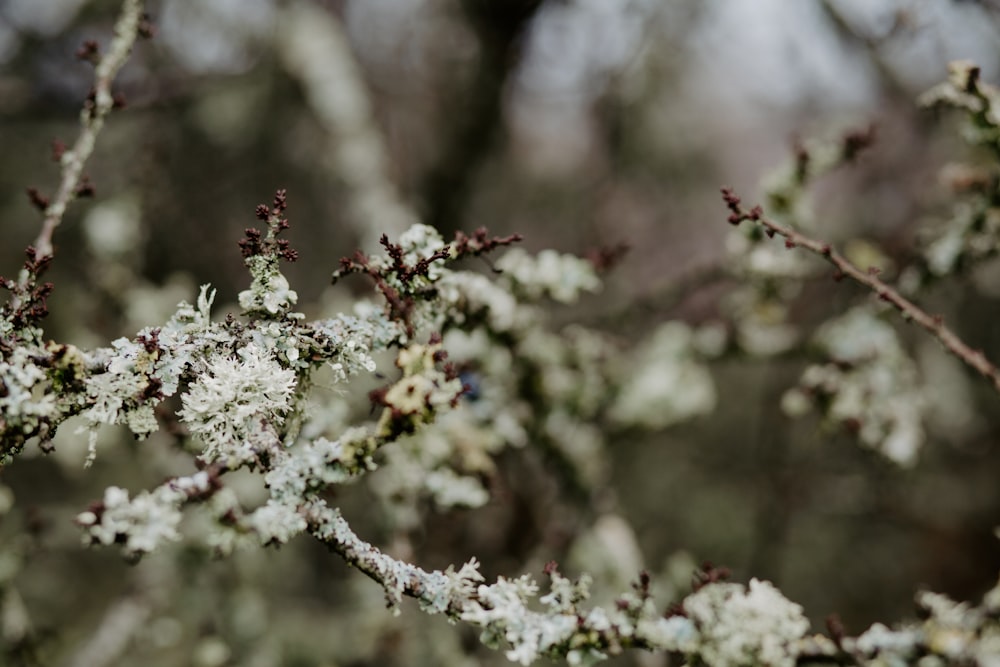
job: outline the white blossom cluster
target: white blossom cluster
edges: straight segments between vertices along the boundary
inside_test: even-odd
[[[519,249],[513,249],[505,254],[497,263],[497,267],[507,275],[515,294],[521,291],[534,301],[544,296],[563,303],[574,302],[582,292],[593,292],[599,288],[600,283],[594,272],[592,264],[584,259],[550,250],[544,250],[533,256]]]
[[[793,667],[797,662],[797,641],[804,637],[809,629],[809,624],[800,606],[789,601],[769,582],[752,579],[747,587],[737,584],[720,583],[704,587],[684,600],[683,607],[687,617],[696,629],[696,642],[698,656],[708,664],[724,667],[764,664],[776,667]]]
[[[995,148],[1000,142],[1000,89],[980,80],[980,67],[973,62],[966,60],[956,60],[948,64],[948,78],[924,93],[919,99],[920,105],[929,107],[941,105],[963,110],[969,113],[971,121],[963,128],[966,139],[971,143]]]
[[[924,248],[925,268],[937,278],[972,269],[997,256],[1000,251],[1000,208],[996,207],[994,195],[996,170],[994,165],[950,163],[941,170],[940,179],[956,196],[957,200],[949,219],[932,230]],[[970,117],[963,128],[968,142],[994,149],[1000,144],[1000,130],[997,122],[1000,118],[1000,90],[979,80],[979,68],[968,60],[950,63],[948,80],[926,92],[920,99],[922,105],[930,107],[944,106],[964,110]]]
[[[845,638],[842,648],[854,655],[861,665],[977,665],[986,667],[1000,663],[1000,623],[996,620],[1000,607],[1000,583],[985,595],[980,606],[956,602],[942,594],[923,592],[917,595],[917,605],[924,613],[924,621],[905,624],[895,630],[877,622],[856,638]]]
[[[801,285],[794,279],[778,281],[767,277],[759,282],[750,282],[737,288],[725,297],[725,306],[734,326],[734,340],[741,348],[753,356],[766,357],[785,353],[799,343],[801,336],[799,326],[790,320],[790,303],[801,291]]]
[[[940,277],[954,274],[960,262],[971,265],[988,258],[995,257],[1000,250],[1000,210],[986,197],[978,197],[969,201],[957,205],[952,216],[924,250],[927,266],[933,274]]]
[[[900,465],[913,465],[925,438],[922,421],[927,402],[916,364],[906,352],[892,326],[883,320],[871,306],[857,306],[843,315],[824,324],[815,334],[814,342],[830,361],[809,366],[803,373],[799,387],[787,392],[782,403],[786,412],[793,416],[802,415],[814,404],[819,405],[828,420],[857,432],[860,441]]]
[[[763,356],[795,352],[819,353],[824,361],[810,364],[803,373],[798,386],[784,393],[782,408],[789,417],[800,417],[816,407],[830,423],[855,434],[859,442],[898,464],[913,466],[925,437],[923,423],[929,405],[916,362],[900,341],[892,325],[884,321],[872,304],[857,307],[822,324],[805,344],[800,326],[790,320],[791,306],[801,297],[807,280],[829,272],[817,254],[795,250],[796,240],[776,234],[776,228],[755,224],[734,228],[727,240],[727,249],[741,283],[723,301],[733,321],[734,340],[743,351]],[[845,135],[837,141],[807,142],[799,146],[792,161],[776,172],[765,185],[768,204],[767,219],[795,233],[813,224],[807,188],[811,181],[850,161],[856,148],[871,140],[870,130]],[[845,244],[846,260],[875,276],[895,267],[874,243],[854,238]],[[832,276],[838,280],[844,276],[838,268]]]
[[[659,327],[640,347],[629,360],[625,382],[611,409],[611,417],[624,423],[638,424],[651,429],[663,428],[688,419],[713,412],[716,405],[716,390],[711,375],[699,358],[693,329],[681,322],[671,321]]]
[[[96,508],[77,515],[76,521],[85,531],[85,544],[96,543],[107,545],[122,543],[125,554],[130,557],[136,557],[154,551],[162,542],[180,540],[178,528],[182,518],[180,507],[195,496],[207,493],[210,489],[210,476],[204,470],[187,477],[174,479],[150,492],[144,490],[130,500],[128,491],[114,486],[106,488],[103,499]]]

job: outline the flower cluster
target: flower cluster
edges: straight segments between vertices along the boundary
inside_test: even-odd
[[[174,541],[181,538],[178,528],[182,517],[179,507],[193,498],[210,494],[213,484],[213,478],[208,472],[202,471],[187,477],[174,479],[151,492],[143,491],[130,500],[128,491],[118,487],[108,487],[102,500],[77,516],[76,521],[85,531],[85,543],[110,545],[120,542],[127,557],[136,558],[153,551],[165,541]]]
[[[905,351],[894,329],[867,306],[858,306],[840,317],[825,323],[815,334],[814,342],[828,362],[809,366],[803,373],[799,387],[786,393],[781,405],[789,415],[798,417],[813,404],[819,405],[828,419],[855,432],[861,442],[878,451],[888,459],[902,465],[914,465],[924,438],[922,418],[927,403],[916,363]]]
[[[747,587],[737,584],[718,583],[706,586],[686,598],[683,603],[684,616],[695,626],[694,641],[697,653],[706,663],[723,667],[764,664],[780,667],[791,667],[796,664],[799,642],[807,633],[809,624],[800,605],[789,602],[771,583],[752,579]]]

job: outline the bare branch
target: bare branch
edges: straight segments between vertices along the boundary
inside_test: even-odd
[[[119,17],[114,28],[115,36],[106,52],[96,64],[94,89],[80,113],[81,131],[73,146],[61,153],[62,177],[57,193],[46,208],[42,228],[34,245],[39,260],[53,255],[52,236],[55,229],[61,222],[68,204],[79,195],[79,190],[83,177],[83,169],[93,150],[107,114],[122,103],[113,97],[111,91],[112,82],[126,61],[133,45],[140,33],[140,27],[143,22],[143,0],[125,0]]]
[[[766,218],[759,206],[747,211],[743,207],[731,188],[722,188],[723,197],[731,212],[729,223],[737,225],[746,219],[763,228],[770,238],[776,234],[784,238],[786,247],[791,248],[801,247],[823,258],[837,269],[836,278],[848,277],[870,290],[882,300],[890,304],[900,312],[907,321],[913,321],[939,340],[946,349],[985,378],[1000,392],[1000,370],[988,360],[982,351],[973,349],[945,325],[941,316],[931,315],[908,299],[878,277],[878,271],[874,269],[862,270],[832,248],[830,244],[813,239],[797,231]]]

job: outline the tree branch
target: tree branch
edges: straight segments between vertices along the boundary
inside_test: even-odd
[[[42,228],[35,243],[38,259],[50,258],[53,253],[52,236],[55,229],[61,222],[67,206],[78,194],[83,178],[83,169],[92,152],[107,115],[117,104],[111,93],[112,82],[123,66],[140,32],[143,4],[143,0],[125,0],[119,17],[114,28],[115,36],[106,52],[96,64],[94,89],[80,113],[81,131],[74,145],[61,154],[62,177],[57,193],[52,201],[45,208]]]
[[[856,266],[827,243],[813,239],[797,231],[766,218],[760,206],[756,206],[748,211],[742,207],[740,198],[734,194],[733,189],[726,187],[721,190],[726,203],[731,212],[728,221],[735,226],[747,220],[763,228],[770,238],[776,234],[784,238],[787,248],[801,247],[821,257],[838,269],[834,279],[841,279],[846,276],[870,290],[901,313],[905,320],[914,322],[939,340],[946,349],[989,381],[996,391],[1000,393],[1000,370],[986,358],[983,352],[972,348],[943,323],[942,316],[929,314],[878,277],[878,271],[872,267],[865,271]]]

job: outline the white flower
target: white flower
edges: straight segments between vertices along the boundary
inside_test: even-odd
[[[876,623],[856,639],[856,649],[868,655],[874,655],[881,652],[886,652],[906,656],[913,653],[921,641],[919,633],[912,629],[905,629],[894,631],[880,623]]]
[[[521,249],[517,248],[507,252],[497,263],[497,268],[505,273],[506,277],[531,298],[539,298],[545,296],[564,303],[574,302],[582,292],[595,292],[602,286],[593,266],[588,260],[567,254],[562,254],[552,250],[544,250],[533,257]]]
[[[100,518],[93,512],[84,512],[77,517],[77,521],[86,528],[87,538],[109,546],[124,537],[126,554],[136,555],[151,552],[163,541],[174,541],[180,538],[177,528],[181,520],[180,504],[188,497],[183,489],[174,489],[168,484],[159,487],[151,493],[144,491],[131,500],[127,491],[118,487],[110,487],[105,490]]]
[[[862,306],[824,324],[817,332],[815,340],[831,358],[832,363],[809,366],[799,382],[806,395],[820,395],[827,399],[827,417],[836,422],[857,424],[860,441],[900,465],[913,465],[924,439],[923,418],[928,405],[926,390],[920,381],[918,369],[914,361],[905,351],[893,327],[885,322],[868,306]],[[802,409],[790,402],[788,407]]]
[[[673,616],[669,618],[641,618],[635,631],[638,636],[665,650],[676,651],[687,653],[694,652],[697,648],[698,632],[691,620],[682,616]]]
[[[438,507],[479,507],[486,504],[490,498],[489,492],[485,489],[479,480],[473,477],[460,475],[448,468],[439,468],[425,473],[425,486],[432,495]]]
[[[622,424],[633,424],[648,428],[662,428],[711,412],[716,406],[716,391],[711,375],[705,367],[695,359],[692,330],[682,322],[671,321],[664,324],[641,346],[624,372],[623,385],[611,409],[611,417]]]
[[[704,662],[717,667],[734,667],[765,664],[774,667],[794,667],[796,660],[795,641],[803,637],[810,627],[800,606],[789,601],[769,582],[752,579],[748,588],[738,584],[710,584],[684,599],[683,607],[688,617],[696,626],[700,635],[698,652]]]

